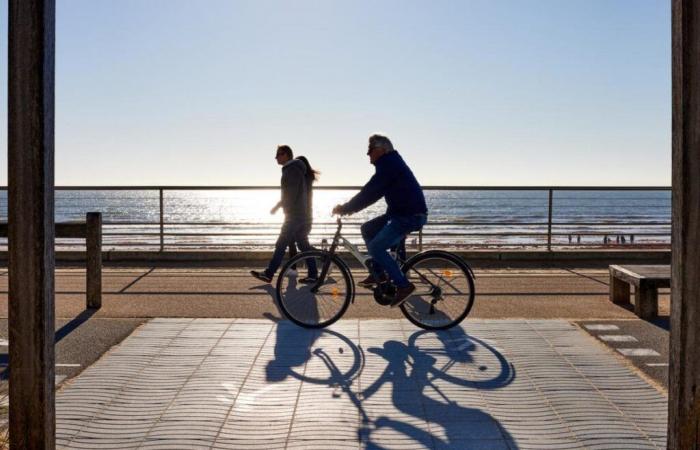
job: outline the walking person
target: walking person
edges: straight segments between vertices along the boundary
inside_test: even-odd
[[[264,282],[269,283],[281,264],[283,258],[287,248],[291,243],[296,242],[301,251],[309,251],[313,249],[307,240],[311,228],[310,215],[310,202],[311,183],[307,183],[307,165],[301,159],[293,159],[293,151],[288,145],[282,145],[277,148],[275,158],[278,164],[282,166],[281,189],[281,199],[279,203],[285,214],[285,218],[280,231],[272,258],[264,271],[251,270],[251,275]],[[314,283],[317,278],[317,266],[311,259],[308,263],[308,276],[298,281],[302,283]],[[315,175],[312,170],[311,175]]]
[[[408,233],[420,230],[427,221],[427,207],[422,189],[412,172],[387,137],[375,134],[369,138],[367,154],[375,168],[375,173],[358,194],[344,204],[335,205],[332,213],[343,215],[352,214],[368,207],[384,196],[388,208],[384,214],[363,224],[360,230],[372,259],[369,265],[370,275],[360,283],[369,286],[383,282],[386,278],[385,272],[398,289],[390,307],[397,306],[404,302],[416,288],[408,280],[386,249],[399,245]]]
[[[313,185],[317,180],[320,172],[312,168],[308,160],[305,156],[299,156],[295,159],[302,161],[304,163],[306,170],[305,179],[306,177],[307,199],[307,211],[306,216],[307,226],[302,232],[307,238],[307,240],[313,225]],[[289,242],[289,259],[293,258],[297,253],[297,245],[296,241]],[[271,214],[275,214],[282,205],[281,200],[270,210]],[[296,271],[296,266],[292,266],[292,270]]]

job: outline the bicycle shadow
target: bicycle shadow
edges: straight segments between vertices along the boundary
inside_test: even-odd
[[[357,437],[363,448],[372,449],[388,448],[390,441],[384,438],[386,433],[428,448],[469,448],[470,443],[490,442],[494,445],[515,446],[513,439],[494,417],[487,413],[478,391],[499,389],[511,384],[517,376],[513,365],[491,344],[468,334],[460,327],[440,332],[418,331],[409,336],[407,343],[391,340],[385,341],[381,347],[371,347],[365,351],[342,333],[331,330],[309,330],[300,328],[288,321],[272,318],[276,323],[277,340],[273,359],[268,362],[268,381],[276,382],[292,376],[307,383],[322,384],[333,390],[333,398],[344,394],[359,412],[361,421],[357,429]],[[315,345],[320,336],[333,337],[352,347],[353,363],[349,369],[346,354],[333,357],[333,345]],[[327,375],[312,379],[301,369],[313,358],[319,358],[328,370]],[[362,374],[368,359],[376,369],[378,361],[383,368],[380,375],[362,379],[363,389],[358,388],[356,381]]]
[[[429,427],[421,427],[409,422],[396,420],[386,415],[379,415],[374,421],[373,426],[358,430],[359,440],[369,449],[383,449],[381,442],[372,441],[372,434],[389,429],[429,448],[468,448],[470,443],[483,442],[501,443],[505,446],[514,446],[513,438],[499,423],[495,418],[478,407],[470,406],[474,399],[479,397],[478,391],[498,389],[511,384],[516,376],[515,370],[505,357],[488,343],[467,334],[459,326],[447,332],[436,332],[418,331],[408,338],[409,345],[396,341],[386,341],[381,348],[375,347],[367,349],[368,353],[381,357],[387,364],[382,374],[361,392],[363,405],[386,385],[391,391],[390,397],[394,408],[399,413],[428,421]],[[417,344],[420,336],[435,336],[442,346],[435,346],[435,340],[423,348]],[[483,355],[477,361],[472,354],[478,350],[487,352],[492,356],[488,359],[494,367],[485,366]],[[496,371],[496,376],[482,376]],[[441,368],[437,365],[441,359],[444,363]],[[454,386],[464,388],[455,391]],[[372,411],[366,414],[371,418]],[[478,379],[470,379],[476,375]]]

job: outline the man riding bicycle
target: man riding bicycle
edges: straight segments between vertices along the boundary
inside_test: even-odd
[[[357,195],[344,204],[334,206],[332,213],[343,215],[353,214],[366,208],[384,196],[388,208],[384,214],[363,224],[361,228],[361,232],[372,260],[369,265],[370,273],[368,278],[359,284],[370,286],[386,281],[385,272],[396,287],[396,294],[390,306],[395,307],[403,303],[416,288],[405,276],[396,262],[386,250],[400,244],[408,233],[420,230],[427,221],[427,208],[422,189],[412,172],[387,137],[376,134],[370,137],[367,154],[370,158],[370,163],[375,165],[375,173]]]

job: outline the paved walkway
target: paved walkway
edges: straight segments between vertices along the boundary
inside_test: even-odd
[[[643,449],[665,448],[667,398],[639,377],[619,357],[572,324],[562,320],[470,320],[446,333],[421,332],[404,320],[343,320],[327,331],[316,332],[298,328],[288,323],[251,319],[153,319],[59,391],[57,398],[57,440],[60,448],[313,448],[324,449],[361,448],[590,449],[616,448]]]

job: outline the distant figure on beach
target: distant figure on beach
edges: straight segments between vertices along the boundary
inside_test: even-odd
[[[308,251],[313,250],[307,238],[311,228],[311,197],[312,183],[311,178],[315,179],[316,172],[307,170],[308,162],[300,159],[293,159],[293,151],[288,145],[280,145],[277,149],[275,158],[278,164],[282,166],[281,189],[281,199],[278,205],[283,209],[285,216],[275,247],[272,258],[264,271],[251,270],[251,275],[264,282],[269,283],[280,265],[287,248],[291,243],[296,243],[301,251]],[[317,279],[317,266],[312,258],[308,263],[308,276],[299,280],[300,283],[314,283]]]
[[[400,244],[408,233],[420,230],[427,221],[427,207],[422,189],[412,172],[387,137],[377,134],[370,136],[367,153],[371,164],[375,165],[375,173],[359,193],[346,203],[337,205],[333,209],[332,214],[347,215],[363,210],[383,197],[388,205],[385,213],[361,225],[361,232],[372,260],[369,265],[370,275],[359,284],[369,287],[386,281],[386,274],[396,286],[396,295],[390,307],[398,306],[405,301],[416,288],[408,280],[387,250]]]
[[[307,199],[307,212],[306,217],[308,230],[304,232],[308,236],[313,224],[313,184],[318,178],[320,172],[312,168],[308,160],[305,156],[299,156],[295,158],[301,161],[305,164],[306,172],[305,179],[306,177]],[[297,245],[295,240],[289,243],[289,259],[293,258],[297,253]],[[270,213],[274,215],[282,206],[282,202],[280,201],[271,209]],[[296,271],[296,267],[292,265],[292,269]]]

